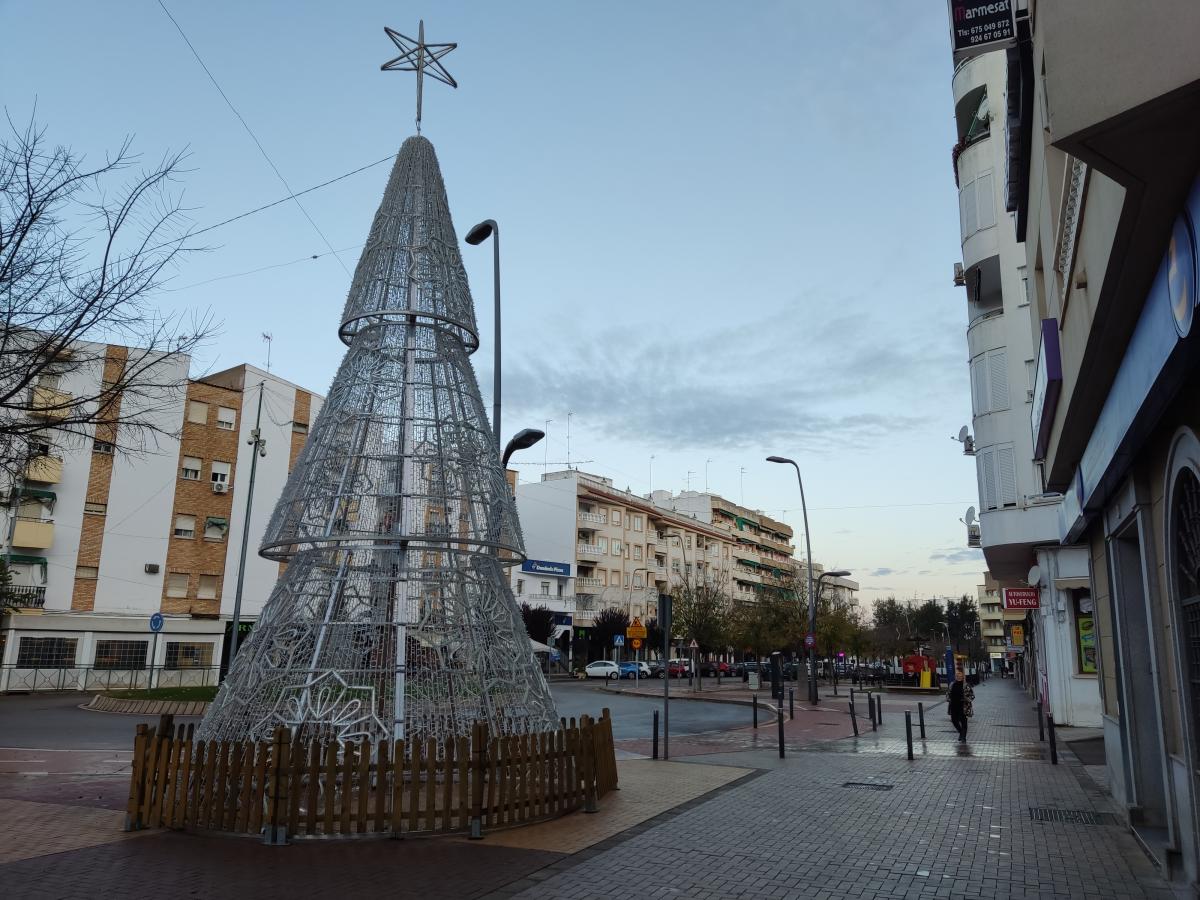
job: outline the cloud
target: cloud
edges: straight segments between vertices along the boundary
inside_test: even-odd
[[[958,563],[978,561],[982,561],[984,557],[982,551],[978,549],[962,548],[949,548],[936,551],[929,555],[930,560],[935,562]]]
[[[762,318],[723,324],[690,336],[682,330],[668,340],[625,327],[592,332],[586,340],[570,339],[570,352],[521,355],[511,362],[505,376],[505,399],[518,417],[535,421],[566,406],[591,427],[615,439],[645,441],[649,435],[662,446],[731,450],[782,444],[802,451],[869,447],[900,432],[922,428],[932,420],[932,415],[902,415],[894,410],[912,407],[912,390],[936,390],[949,366],[961,366],[960,349],[950,343],[906,338],[889,328],[865,333],[860,315],[840,315],[821,321],[791,310]]]
[[[874,569],[868,573],[870,577],[885,577],[889,575],[896,574],[897,570],[885,567],[882,567]]]

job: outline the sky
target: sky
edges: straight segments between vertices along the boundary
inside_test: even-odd
[[[814,560],[854,572],[865,600],[974,594],[984,563],[959,520],[978,495],[973,463],[950,438],[970,419],[965,296],[951,281],[961,251],[950,149],[954,142],[950,49],[944,4],[797,0],[732,5],[694,0],[575,2],[246,2],[161,0],[34,3],[0,0],[0,101],[13,122],[38,121],[50,140],[96,161],[130,137],[148,165],[177,150],[187,153],[178,187],[193,227],[202,228],[287,196],[303,190],[377,161],[388,160],[307,195],[203,234],[203,250],[184,257],[153,301],[167,315],[211,311],[221,333],[194,358],[193,375],[266,360],[268,331],[273,373],[324,394],[345,349],[335,334],[352,273],[399,144],[414,131],[415,76],[378,69],[397,52],[382,27],[413,36],[423,15],[427,41],[460,44],[443,61],[460,87],[426,81],[422,131],[436,146],[458,235],[486,217],[501,224],[503,287],[503,431],[543,427],[548,439],[515,459],[524,481],[570,463],[635,491],[707,489],[792,524],[803,547],[800,497],[792,468],[764,462],[771,453],[795,458],[804,477]],[[482,346],[473,358],[487,408],[492,403],[491,247],[462,246],[477,308]],[[168,10],[279,172],[278,176],[192,53]]]

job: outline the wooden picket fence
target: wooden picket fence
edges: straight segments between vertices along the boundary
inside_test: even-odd
[[[607,708],[600,719],[562,720],[558,730],[521,736],[492,736],[478,723],[470,736],[445,741],[343,742],[319,742],[278,728],[271,742],[194,742],[192,726],[176,727],[171,716],[163,716],[156,727],[138,725],[125,830],[156,827],[263,835],[268,843],[283,843],[296,836],[394,836],[468,831],[475,838],[490,829],[550,819],[581,808],[594,811],[597,801],[618,785],[611,717]]]

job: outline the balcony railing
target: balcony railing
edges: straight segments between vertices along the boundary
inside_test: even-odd
[[[48,549],[53,545],[54,527],[53,521],[45,521],[18,517],[13,533],[12,542],[14,547],[34,549]]]
[[[35,386],[33,390],[30,414],[36,417],[52,420],[61,420],[67,416],[72,399],[72,394],[52,388],[43,386]]]
[[[601,579],[593,577],[577,577],[575,580],[576,590],[580,592],[595,592],[603,589],[605,585]]]
[[[6,599],[7,605],[17,608],[32,608],[39,609],[44,608],[46,586],[20,585],[10,585],[6,590]]]
[[[181,668],[167,668],[156,666],[129,669],[101,668],[94,666],[46,667],[7,665],[0,667],[0,692],[101,691],[105,690],[211,686],[218,684],[221,676],[219,666]]]
[[[577,517],[579,522],[600,525],[606,524],[607,519],[604,514],[591,512],[579,511]]]
[[[603,552],[601,548],[597,545],[582,543],[577,544],[577,553],[581,556],[600,556]]]
[[[25,480],[29,481],[58,484],[61,480],[63,467],[63,460],[58,457],[43,455],[34,457],[27,463],[24,473]]]

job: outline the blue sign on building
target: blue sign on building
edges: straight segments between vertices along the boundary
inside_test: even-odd
[[[570,577],[571,567],[569,563],[565,563],[528,559],[521,564],[521,571],[534,574]]]

